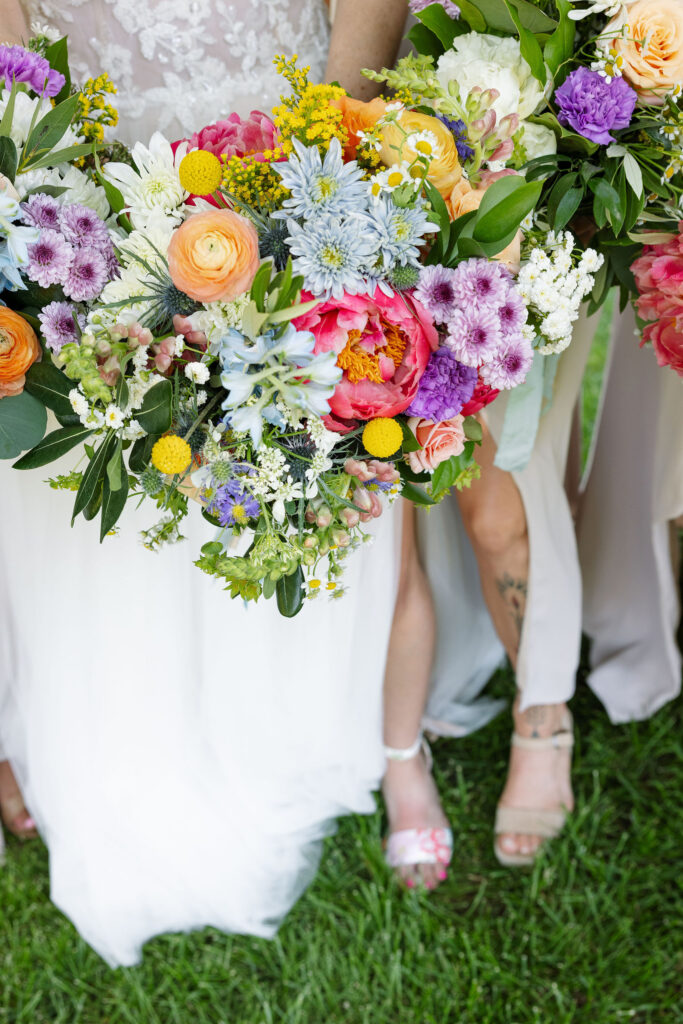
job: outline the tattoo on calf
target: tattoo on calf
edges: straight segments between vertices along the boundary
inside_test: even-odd
[[[526,606],[527,588],[527,580],[522,578],[514,578],[506,571],[496,582],[499,593],[508,606],[509,610],[517,631],[518,641],[521,636]]]

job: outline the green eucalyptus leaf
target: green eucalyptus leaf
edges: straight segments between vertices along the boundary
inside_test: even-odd
[[[32,449],[44,435],[47,423],[47,416],[45,405],[25,390],[17,395],[0,398],[0,459],[12,459],[28,449]]]
[[[47,154],[52,152],[62,139],[73,120],[79,108],[78,96],[72,96],[55,106],[37,122],[26,141],[22,151],[21,170],[40,166],[40,160]],[[58,159],[54,163],[64,162]],[[86,150],[91,151],[89,145]]]
[[[57,429],[49,434],[16,462],[13,468],[23,470],[39,468],[56,460],[83,442],[93,432],[79,424]]]
[[[123,511],[127,500],[129,483],[127,474],[123,471],[119,488],[113,489],[110,483],[109,473],[105,476],[102,487],[101,523],[100,528],[100,542],[102,542],[115,525]]]
[[[149,434],[162,434],[170,429],[172,422],[172,411],[173,389],[172,382],[166,379],[153,386],[144,397],[140,410],[136,413],[136,418],[141,427]]]

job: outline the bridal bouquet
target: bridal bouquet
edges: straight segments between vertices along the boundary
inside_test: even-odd
[[[0,454],[7,459],[29,449],[14,467],[34,470],[77,450],[79,462],[50,483],[76,492],[73,516],[99,517],[102,540],[115,528],[128,499],[149,497],[162,515],[143,537],[150,549],[180,537],[180,523],[192,508],[217,528],[217,539],[204,545],[198,566],[223,581],[232,595],[254,600],[275,595],[282,614],[292,615],[324,588],[336,597],[345,556],[364,539],[363,525],[382,514],[383,497],[401,496],[427,506],[479,475],[473,452],[482,430],[474,415],[498,395],[523,383],[534,358],[562,350],[601,261],[593,251],[578,252],[569,232],[548,232],[529,222],[544,186],[498,165],[511,150],[511,124],[491,113],[492,93],[476,92],[463,120],[436,111],[404,83],[392,101],[357,102],[337,86],[313,84],[293,60],[277,59],[291,92],[272,113],[229,118],[173,143],[159,134],[127,151],[100,151],[102,120],[113,120],[104,76],[70,96],[64,41],[41,53],[1,47],[6,89],[3,95],[3,301],[0,311]],[[31,124],[23,135],[17,112],[31,104]],[[43,438],[47,408],[59,425]],[[58,57],[61,78],[49,79]],[[32,78],[23,68],[42,61]]]
[[[676,255],[683,165],[683,113],[679,104],[683,79],[683,2],[679,0],[591,0],[576,4],[560,0],[532,4],[522,0],[469,0],[457,6],[449,1],[433,4],[410,0],[420,22],[410,33],[420,55],[406,58],[383,79],[408,92],[412,101],[428,104],[440,115],[467,125],[471,145],[473,117],[478,118],[472,155],[464,165],[470,177],[478,175],[482,152],[488,158],[493,141],[500,145],[493,158],[541,187],[534,213],[525,226],[538,231],[566,232],[570,226],[580,238],[589,238],[605,259],[595,275],[590,306],[597,308],[613,285],[620,286],[622,306],[641,289],[659,289],[658,268],[653,279],[643,279],[643,269],[659,251],[648,248],[645,262],[634,262],[646,246],[670,245],[665,257]],[[680,306],[659,296],[656,321],[646,329],[644,339],[652,341],[659,363],[680,369],[683,336],[678,325]],[[647,297],[640,306],[652,320],[654,307]],[[664,295],[671,295],[671,275],[665,271]]]

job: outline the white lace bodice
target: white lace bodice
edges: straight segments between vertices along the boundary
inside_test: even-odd
[[[254,108],[268,113],[282,90],[283,83],[272,66],[275,53],[298,54],[302,62],[311,65],[313,77],[319,79],[323,72],[329,33],[325,0],[22,0],[33,27],[45,25],[69,35],[72,69],[80,79],[106,70],[119,88],[116,101],[121,118],[117,136],[127,142],[148,138],[157,127],[172,140],[184,136],[234,111],[244,115]]]

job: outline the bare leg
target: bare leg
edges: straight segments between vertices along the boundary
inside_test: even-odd
[[[0,816],[7,829],[20,838],[31,838],[37,835],[34,822],[26,809],[21,792],[15,778],[11,767],[8,761],[1,761],[0,766]]]
[[[486,427],[484,438],[478,456],[483,475],[471,488],[460,493],[458,499],[465,526],[472,543],[479,568],[483,593],[495,627],[512,664],[515,669],[526,609],[529,557],[529,543],[525,511],[521,497],[512,476],[493,465],[497,447]],[[508,777],[500,802],[505,807],[546,810],[573,806],[570,782],[570,753],[566,751],[534,751],[512,748]],[[523,713],[519,711],[520,696],[518,691],[513,710],[515,729],[520,735],[528,737],[548,737],[566,726],[567,708],[564,703],[530,707]],[[505,833],[498,840],[505,853],[534,853],[542,841],[539,837]]]
[[[400,579],[389,646],[384,686],[384,737],[386,746],[403,749],[411,747],[419,733],[428,693],[435,638],[435,619],[430,588],[419,561],[415,532],[415,507],[404,501]],[[383,791],[391,832],[415,828],[439,828],[448,826],[436,787],[424,758],[421,754],[407,761],[388,760],[383,785]],[[445,869],[434,865],[421,865],[399,869],[399,874],[410,888],[420,881],[429,889],[445,878]]]

